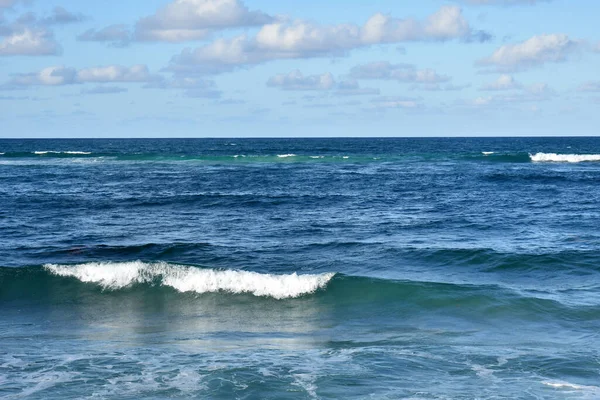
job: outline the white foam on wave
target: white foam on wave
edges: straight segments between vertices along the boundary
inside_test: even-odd
[[[280,154],[276,156],[279,158],[295,157],[297,155],[295,154],[289,153],[291,154]]]
[[[279,299],[296,297],[314,292],[318,289],[324,288],[335,274],[331,273],[299,275],[295,273],[283,275],[265,274],[250,271],[202,269],[193,267],[170,264],[164,262],[146,263],[140,261],[115,263],[101,262],[73,265],[64,265],[48,264],[43,267],[55,275],[67,277],[74,277],[85,283],[95,283],[106,289],[114,290],[124,288],[136,283],[152,283],[159,280],[161,285],[171,287],[180,292],[190,292],[203,293],[223,291],[233,293],[249,293],[259,296],[267,296]]]
[[[482,154],[487,156],[488,155],[494,154],[496,152],[490,151],[482,151]]]
[[[77,151],[34,151],[34,154],[38,155],[51,154],[63,154],[86,155],[91,154],[91,152]]]
[[[538,152],[538,153],[529,155],[532,162],[564,162],[575,163],[589,161],[600,161],[600,154],[566,154],[548,153],[544,153]]]
[[[584,385],[575,384],[567,382],[561,381],[554,382],[550,381],[544,381],[543,384],[551,387],[559,389],[576,390],[589,392],[600,395],[600,387],[596,386]]]

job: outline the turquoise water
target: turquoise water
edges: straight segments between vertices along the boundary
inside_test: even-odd
[[[280,139],[0,140],[0,397],[43,399],[115,398],[308,399],[596,399],[600,393],[600,138],[431,139]]]

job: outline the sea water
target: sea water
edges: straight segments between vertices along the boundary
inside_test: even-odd
[[[123,399],[200,398],[219,399],[600,399],[600,138],[365,138],[361,139],[204,139],[0,140],[0,397],[42,399],[118,398]]]

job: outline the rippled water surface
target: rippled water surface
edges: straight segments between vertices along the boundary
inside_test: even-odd
[[[600,399],[600,138],[540,138],[432,139],[280,139],[0,140],[0,397],[43,399],[115,398],[308,399],[476,399]]]

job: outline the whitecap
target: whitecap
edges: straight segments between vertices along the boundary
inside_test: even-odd
[[[306,294],[312,293],[319,289],[324,288],[335,274],[329,273],[299,275],[295,273],[282,275],[268,274],[238,270],[226,270],[202,269],[194,267],[169,264],[164,262],[146,263],[139,261],[114,263],[104,262],[97,262],[74,265],[66,265],[48,264],[43,267],[57,276],[73,277],[83,282],[99,284],[103,289],[116,290],[138,283],[145,283],[150,284],[159,281],[162,286],[168,286],[180,292],[206,293],[223,291],[233,293],[249,293],[259,296],[266,296],[278,299],[297,297]]]
[[[575,163],[587,161],[600,161],[600,154],[566,154],[548,153],[544,153],[538,152],[538,153],[529,155],[532,162],[562,162]]]
[[[482,154],[487,156],[488,155],[494,154],[496,152],[490,151],[483,151],[481,152]]]
[[[600,394],[600,387],[596,386],[584,385],[575,384],[567,382],[561,381],[551,382],[553,381],[543,381],[542,384],[558,389],[576,390]]]
[[[297,155],[295,154],[289,153],[291,154],[281,154],[276,156],[279,158],[295,157]]]
[[[92,152],[76,151],[34,151],[34,154],[38,155],[51,154],[64,154],[83,155],[88,155]]]

